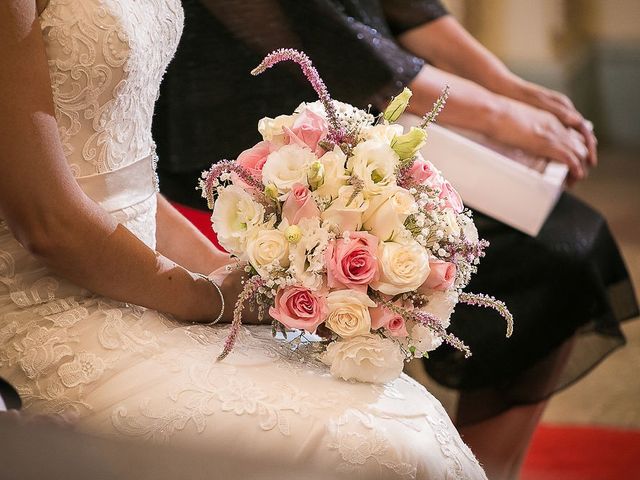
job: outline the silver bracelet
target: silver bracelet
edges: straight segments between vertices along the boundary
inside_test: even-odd
[[[201,325],[214,325],[218,323],[222,318],[224,313],[225,307],[225,302],[223,294],[220,288],[212,279],[205,275],[200,273],[196,273],[197,276],[207,281],[213,285],[216,289],[220,297],[221,301],[221,309],[220,313],[216,319],[209,323],[198,323]]]

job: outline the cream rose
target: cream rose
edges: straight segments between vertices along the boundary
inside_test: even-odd
[[[395,183],[395,169],[399,161],[399,157],[390,146],[388,142],[377,140],[367,140],[357,145],[347,163],[347,170],[359,178],[363,180],[365,197],[378,194],[386,187]]]
[[[393,340],[375,335],[364,335],[331,343],[321,358],[323,362],[329,366],[331,374],[335,377],[347,380],[371,383],[384,383],[396,379],[402,373],[404,358],[398,344]]]
[[[283,127],[291,128],[295,121],[297,115],[281,115],[275,118],[263,117],[258,123],[258,130],[264,140],[276,145],[283,145],[286,140],[286,133]]]
[[[250,237],[247,243],[247,255],[250,263],[262,277],[269,278],[270,274],[270,267],[288,268],[289,264],[289,244],[283,232],[279,230],[263,229],[257,229]]]
[[[373,282],[371,286],[382,293],[389,295],[395,295],[416,290],[424,283],[430,273],[429,256],[426,250],[413,239],[408,239],[401,242],[381,242],[378,252],[378,257],[380,265],[380,278],[378,282]]]
[[[369,311],[369,307],[374,307],[377,305],[364,293],[348,289],[331,292],[327,297],[327,301],[329,312],[325,324],[328,328],[341,337],[347,338],[362,335],[369,334],[371,329],[371,320]]]
[[[262,170],[262,180],[265,185],[273,184],[277,189],[279,194],[284,194],[289,192],[294,185],[299,184],[306,186],[308,185],[307,176],[310,165],[316,160],[316,156],[307,148],[306,148],[294,144],[290,145],[286,145],[268,155]]]
[[[248,236],[254,229],[263,224],[265,211],[264,207],[255,201],[252,196],[239,186],[231,185],[221,191],[214,205],[212,216],[212,223],[220,244],[225,250],[242,258],[246,258],[245,251]]]
[[[354,187],[350,186],[345,186],[340,188],[338,196],[321,214],[324,225],[337,227],[341,232],[348,231],[358,231],[362,226],[362,216],[369,206],[369,202],[364,197],[362,193],[353,196],[354,191]]]
[[[316,195],[321,198],[327,198],[334,199],[338,196],[340,188],[347,185],[349,178],[345,171],[345,167],[346,157],[340,148],[336,146],[333,150],[326,153],[319,159],[324,171],[322,182],[315,191]]]
[[[394,186],[385,188],[379,195],[372,196],[369,200],[369,207],[363,216],[363,227],[382,241],[386,241],[390,240],[395,236],[405,231],[404,223],[408,216],[419,211],[414,198],[408,191],[399,187]]]

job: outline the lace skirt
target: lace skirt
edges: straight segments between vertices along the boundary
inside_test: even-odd
[[[99,435],[159,442],[205,454],[216,460],[216,474],[222,478],[251,478],[487,479],[472,453],[462,441],[441,405],[420,385],[405,375],[385,385],[349,383],[332,378],[325,366],[307,355],[312,344],[294,350],[288,342],[272,339],[270,325],[245,328],[233,353],[222,362],[214,361],[222,350],[229,327],[186,326],[158,312],[96,296],[55,276],[22,249],[6,228],[0,228],[0,375],[12,384],[22,396],[24,413],[54,415],[72,422],[78,430]]]
[[[492,242],[476,276],[468,287],[469,291],[489,293],[505,301],[514,315],[515,329],[513,338],[505,339],[503,322],[490,311],[459,306],[452,320],[452,331],[470,345],[474,356],[465,360],[457,352],[444,346],[432,353],[424,365],[429,374],[439,383],[458,392],[456,424],[465,425],[484,420],[515,406],[539,402],[581,378],[613,351],[626,343],[619,322],[638,316],[638,306],[631,281],[617,246],[603,217],[584,203],[569,194],[564,194],[537,238],[532,238],[479,213],[474,216],[482,237]]]

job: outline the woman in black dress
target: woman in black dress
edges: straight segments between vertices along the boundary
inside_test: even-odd
[[[259,118],[290,112],[303,100],[315,101],[315,95],[294,65],[275,69],[257,79],[247,74],[269,51],[284,46],[303,50],[312,58],[334,97],[360,107],[381,106],[407,84],[414,92],[412,110],[422,115],[447,82],[454,92],[439,121],[480,132],[496,140],[569,165],[571,181],[580,180],[596,162],[595,139],[588,124],[565,96],[519,79],[464,31],[437,0],[254,0],[246,3],[229,0],[183,0],[187,24],[178,54],[165,77],[154,124],[160,159],[161,189],[170,199],[202,210],[207,209],[193,186],[200,172],[217,159],[233,157],[258,141],[255,126]],[[466,361],[456,351],[441,347],[424,364],[434,380],[459,392],[454,421],[485,467],[490,478],[514,478],[548,396],[581,377],[625,341],[618,323],[639,314],[628,273],[603,217],[569,194],[564,194],[537,238],[532,238],[478,212],[475,217],[481,235],[492,243],[469,290],[489,293],[507,302],[517,322],[513,338],[503,339],[503,323],[489,312],[460,307],[453,318],[452,331],[470,345],[475,355]]]

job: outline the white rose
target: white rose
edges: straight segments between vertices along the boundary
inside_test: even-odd
[[[374,289],[388,295],[395,295],[415,290],[423,284],[430,273],[429,256],[426,250],[412,238],[401,242],[381,242],[378,251],[378,257],[380,269],[380,280],[371,284]]]
[[[308,148],[301,147],[294,144],[290,144],[282,147],[269,155],[263,167],[262,174],[262,180],[265,185],[274,184],[280,194],[288,193],[295,184],[308,185],[307,178],[309,167],[317,158]]]
[[[390,146],[388,142],[377,140],[368,140],[358,144],[353,151],[353,156],[349,158],[347,165],[347,169],[354,175],[363,180],[365,197],[378,194],[386,187],[395,183],[395,169],[399,161],[399,157]]]
[[[328,226],[337,226],[340,232],[349,231],[358,231],[362,226],[362,216],[369,206],[368,200],[365,200],[363,194],[359,193],[353,197],[354,187],[350,186],[345,186],[340,188],[338,197],[320,214],[324,224]]]
[[[319,160],[324,169],[324,175],[322,183],[315,191],[316,195],[321,198],[326,198],[335,199],[338,195],[340,188],[347,185],[349,178],[345,171],[345,167],[346,157],[340,148],[336,146],[333,151],[326,152]]]
[[[394,186],[385,188],[379,195],[372,196],[369,200],[369,207],[363,216],[363,225],[365,229],[383,241],[389,240],[395,235],[401,234],[405,230],[404,223],[408,216],[419,211],[414,198],[408,191],[400,187]]]
[[[268,141],[276,145],[283,145],[285,135],[283,127],[291,128],[297,116],[295,115],[281,115],[275,118],[263,117],[258,123],[258,131],[262,136],[264,141]]]
[[[371,320],[369,312],[369,307],[374,307],[377,305],[364,293],[348,289],[346,290],[340,290],[331,292],[327,297],[327,303],[329,312],[325,324],[331,330],[341,337],[351,337],[368,334],[370,333],[371,325]]]
[[[447,208],[441,218],[444,224],[443,223],[444,230],[448,235],[459,236],[461,232],[461,229],[457,219],[458,215],[451,209]]]
[[[259,229],[250,236],[247,245],[247,255],[250,263],[262,277],[266,278],[270,276],[269,267],[276,267],[287,268],[289,265],[289,244],[283,232],[279,230],[263,229]]]
[[[248,236],[254,229],[263,224],[265,211],[264,207],[255,201],[252,196],[239,186],[231,185],[222,189],[215,202],[211,218],[220,243],[227,251],[245,259],[244,252]]]
[[[435,334],[431,328],[420,324],[415,324],[409,332],[410,344],[415,347],[416,351],[414,355],[417,358],[422,357],[424,353],[432,351],[439,347],[443,342],[443,338]]]
[[[448,328],[450,324],[450,319],[458,302],[458,293],[454,290],[444,292],[431,290],[426,293],[426,295],[429,301],[427,305],[421,308],[421,310],[433,315],[439,319],[444,328]]]
[[[398,378],[402,372],[404,359],[398,343],[390,339],[374,335],[363,335],[330,343],[322,357],[322,361],[330,367],[330,371],[333,377],[362,382],[375,383],[384,383]]]

